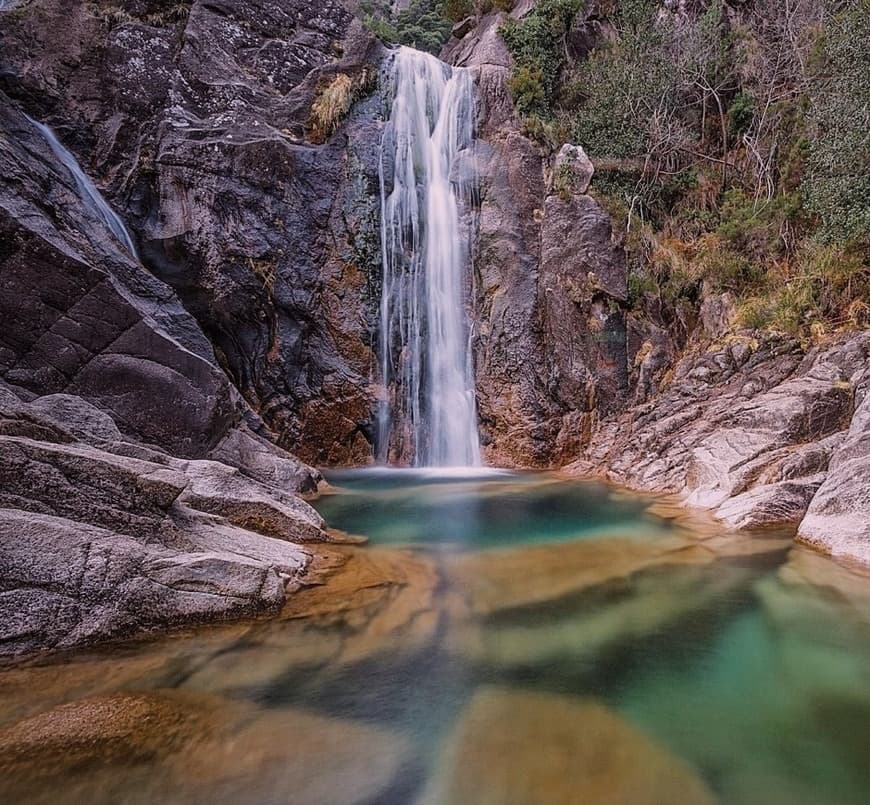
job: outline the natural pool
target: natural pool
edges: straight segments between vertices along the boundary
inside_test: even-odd
[[[310,585],[294,595],[280,619],[203,630],[0,673],[0,797],[4,802],[433,803],[686,803],[847,805],[870,802],[870,571],[841,565],[794,545],[785,533],[725,535],[703,518],[687,517],[666,502],[638,496],[605,485],[540,474],[356,471],[329,475],[335,490],[314,503],[332,527],[370,538],[369,546],[325,546]]]

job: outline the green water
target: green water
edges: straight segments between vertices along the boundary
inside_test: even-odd
[[[71,764],[51,755],[34,768],[4,767],[0,731],[0,793],[9,790],[5,801],[52,802],[450,803],[722,803],[726,805],[863,805],[870,800],[870,575],[866,569],[843,566],[794,545],[787,534],[723,535],[715,525],[658,516],[652,501],[600,485],[541,475],[438,476],[408,472],[354,472],[329,475],[335,491],[315,503],[331,526],[370,538],[370,546],[344,549],[351,568],[365,556],[375,570],[358,571],[362,592],[318,599],[317,615],[220,628],[70,658],[54,665],[0,673],[0,729],[61,704],[118,691],[160,691],[204,701],[220,715],[244,708],[231,727],[202,726],[166,754],[159,747],[134,760],[101,757]]]
[[[455,470],[448,474],[438,470],[376,469],[326,472],[326,478],[338,493],[323,496],[315,505],[331,527],[368,537],[373,543],[441,543],[464,551],[519,544],[585,539],[629,532],[638,539],[657,535],[668,528],[668,523],[647,513],[649,500],[624,494],[602,482],[571,483],[544,473],[517,473],[495,470]]]

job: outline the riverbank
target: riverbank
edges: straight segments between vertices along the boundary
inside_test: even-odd
[[[870,563],[870,334],[846,334],[807,349],[795,340],[780,335],[738,331],[689,351],[665,377],[665,367],[651,348],[638,370],[646,380],[635,404],[622,413],[591,423],[579,458],[565,469],[578,476],[597,474],[635,489],[676,494],[690,506],[709,509],[720,522],[732,529],[774,526],[794,526],[798,539],[828,554]]]

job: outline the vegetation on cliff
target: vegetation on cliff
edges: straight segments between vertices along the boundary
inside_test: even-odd
[[[582,144],[598,167],[593,190],[624,230],[631,261],[631,304],[675,318],[695,306],[702,292],[733,292],[744,324],[813,336],[846,326],[866,326],[870,313],[870,110],[870,2],[866,0],[753,0],[747,3],[653,3],[642,0],[540,0],[526,17],[506,22],[500,31],[516,62],[509,87],[528,134],[555,151],[564,141]]]
[[[450,37],[453,25],[475,14],[483,14],[495,10],[509,11],[514,6],[514,0],[410,0],[407,7],[394,13],[391,0],[364,0],[360,5],[360,11],[368,27],[384,42],[405,45],[421,50],[437,54]]]

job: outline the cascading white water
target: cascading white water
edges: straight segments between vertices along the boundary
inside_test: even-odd
[[[70,172],[75,182],[80,197],[85,206],[100,218],[133,258],[139,260],[138,255],[131,237],[128,231],[118,215],[114,212],[88,176],[83,171],[75,158],[59,141],[52,130],[47,126],[26,116],[29,121],[35,126],[46,141],[54,154]]]
[[[468,234],[460,212],[474,190],[474,179],[459,167],[457,157],[473,143],[475,110],[474,86],[467,71],[451,68],[433,56],[408,48],[399,48],[392,64],[393,96],[391,114],[381,145],[382,254],[383,260],[380,345],[382,378],[388,393],[379,413],[378,451],[382,462],[396,456],[417,466],[476,466],[481,464],[467,308],[469,255]]]

